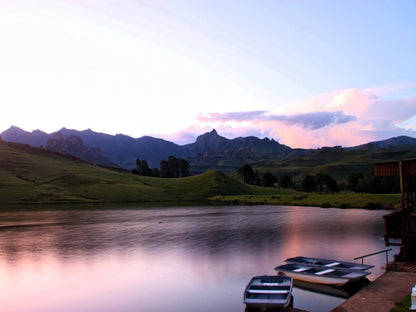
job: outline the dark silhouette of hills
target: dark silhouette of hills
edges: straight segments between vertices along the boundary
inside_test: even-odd
[[[80,137],[85,145],[91,148],[99,148],[105,158],[121,167],[129,169],[135,168],[136,158],[148,161],[150,167],[159,167],[160,161],[172,155],[179,158],[184,158],[193,163],[208,163],[204,165],[209,169],[218,167],[215,161],[237,158],[237,165],[248,160],[253,161],[270,157],[279,158],[284,157],[293,152],[294,150],[273,140],[253,137],[230,139],[221,136],[214,130],[199,136],[195,143],[181,146],[165,140],[146,136],[136,139],[122,134],[112,135],[95,132],[89,129],[80,131],[63,128],[56,132],[49,134],[39,131],[28,132],[16,127],[12,127],[2,133],[3,140],[12,142],[23,143],[35,146],[48,146],[48,140],[56,137],[58,132],[64,140],[72,136]],[[86,158],[86,154],[77,153],[75,156]],[[193,172],[201,172],[205,170],[194,170]],[[65,151],[70,153],[69,149]]]
[[[394,147],[401,145],[416,145],[416,139],[408,136],[397,136],[399,137],[395,137],[384,140],[371,142],[361,145],[353,147],[347,148],[345,149],[350,150],[360,149],[371,150],[376,150],[389,148]]]
[[[259,164],[266,162],[277,162],[302,157],[306,159],[312,155],[319,154],[314,158],[319,157],[320,149],[293,149],[274,140],[266,138],[262,139],[255,137],[240,137],[233,139],[228,139],[219,135],[215,130],[198,136],[194,143],[183,145],[179,145],[162,139],[146,136],[139,138],[133,138],[122,134],[112,135],[95,132],[90,129],[80,131],[63,128],[56,132],[48,134],[39,130],[28,132],[13,126],[0,134],[4,141],[24,143],[34,146],[44,146],[55,149],[59,148],[63,151],[92,162],[105,165],[113,164],[128,169],[133,169],[137,159],[146,160],[151,168],[159,167],[160,161],[172,155],[178,158],[183,158],[191,163],[191,173],[200,173],[210,169],[219,169],[225,172],[233,172],[246,163]],[[406,146],[416,146],[416,139],[406,136],[401,136],[381,141],[373,142],[349,148],[338,148],[339,153],[355,150],[363,150],[376,151],[395,148],[396,150],[402,148],[406,150]],[[51,144],[51,140],[55,140],[59,132],[60,143]],[[72,142],[76,146],[69,147],[68,142]]]

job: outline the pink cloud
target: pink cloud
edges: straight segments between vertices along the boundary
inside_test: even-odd
[[[416,116],[416,97],[398,100],[383,100],[370,90],[348,89],[320,95],[312,99],[293,104],[284,114],[276,114],[270,111],[249,111],[203,114],[196,116],[196,124],[174,135],[178,138],[194,138],[191,142],[195,140],[196,136],[215,128],[220,135],[231,138],[254,135],[253,136],[274,138],[281,143],[292,147],[309,148],[338,145],[351,146],[362,144],[371,141],[386,139],[392,137],[402,135],[416,136],[416,126],[404,128],[399,125]]]

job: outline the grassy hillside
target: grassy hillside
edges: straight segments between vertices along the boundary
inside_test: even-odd
[[[211,171],[201,175],[177,179],[166,179],[136,176],[127,171],[98,167],[71,156],[25,145],[20,144],[0,142],[0,204],[13,203],[49,203],[72,202],[137,202],[187,200],[203,200],[209,197],[217,195],[258,194],[259,190],[239,182],[217,171]]]
[[[203,174],[184,178],[168,179],[138,176],[124,170],[96,166],[69,155],[20,144],[0,142],[0,204],[66,203],[123,202],[197,201],[206,200],[214,200],[221,203],[246,204],[304,205],[317,206],[350,207],[368,207],[368,203],[377,202],[379,207],[390,207],[400,202],[400,195],[341,194],[331,195],[306,194],[295,191],[261,187],[244,184],[233,178],[218,171],[209,171]]]
[[[373,164],[378,162],[405,159],[416,158],[416,146],[412,145],[405,145],[401,146],[397,146],[384,150],[379,150],[373,151],[360,149],[352,150],[348,150],[333,148],[324,148],[311,155],[298,157],[282,161],[264,161],[253,164],[253,167],[260,172],[271,171],[276,177],[285,174],[290,176],[296,180],[300,181],[306,174],[315,175],[319,173],[325,173],[329,174],[340,182],[346,181],[351,174],[360,172],[364,174],[373,173]]]

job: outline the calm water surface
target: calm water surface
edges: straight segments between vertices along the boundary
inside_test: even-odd
[[[17,311],[31,312],[74,311],[103,312],[108,311],[189,312],[193,311],[210,312],[244,312],[242,299],[244,288],[253,275],[275,274],[273,268],[289,257],[304,255],[345,260],[384,249],[382,216],[386,211],[347,210],[281,206],[174,207],[134,208],[114,205],[114,209],[92,210],[85,209],[37,211],[0,212],[0,310],[8,312]],[[312,311],[325,312],[342,303],[344,299],[295,288],[294,293],[295,307]],[[370,257],[366,262],[375,265],[372,276],[382,275],[386,255]]]

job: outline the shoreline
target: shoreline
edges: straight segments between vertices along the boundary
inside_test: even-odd
[[[68,207],[68,208],[76,206],[90,206],[95,208],[101,206],[123,205],[141,207],[188,207],[197,205],[200,206],[257,206],[286,206],[305,207],[324,208],[347,209],[378,210],[395,211],[392,207],[376,206],[375,208],[354,206],[348,207],[340,207],[329,205],[315,205],[306,203],[302,204],[289,202],[278,203],[263,201],[264,202],[248,201],[240,201],[236,202],[235,200],[216,200],[211,199],[207,200],[192,200],[152,201],[96,201],[92,202],[84,201],[73,201],[51,202],[31,202],[23,203],[19,202],[9,203],[0,203],[0,211],[15,210],[26,210],[22,207],[33,208],[42,210],[46,207],[56,208],[58,206]],[[66,208],[58,208],[62,210]]]

